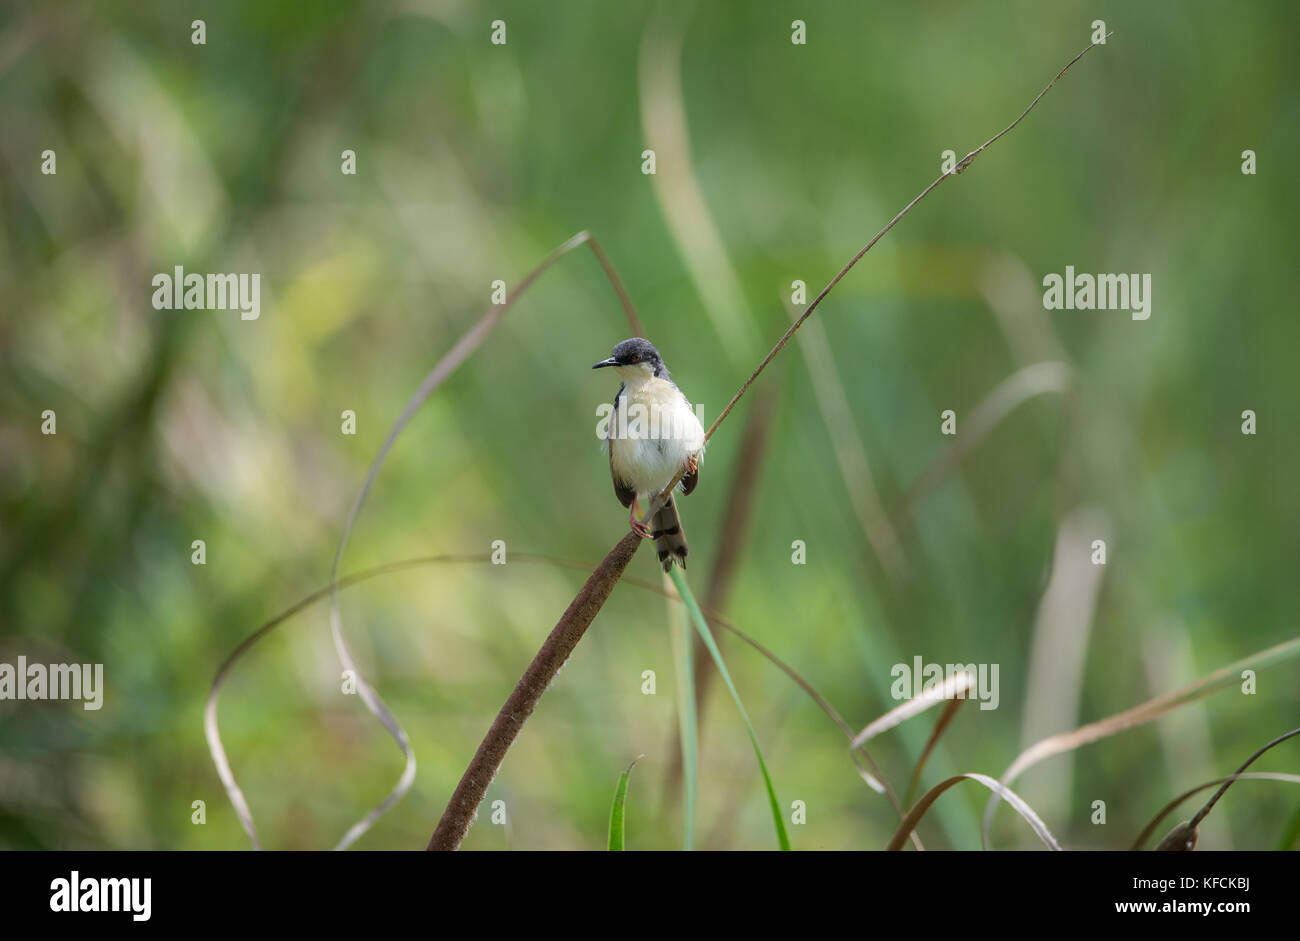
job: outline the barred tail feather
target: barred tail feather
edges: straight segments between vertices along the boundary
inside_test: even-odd
[[[655,542],[659,560],[663,566],[665,572],[669,571],[674,560],[684,569],[688,548],[675,502],[671,497],[667,504],[655,514],[649,525],[650,533]]]

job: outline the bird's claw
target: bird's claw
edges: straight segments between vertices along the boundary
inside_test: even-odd
[[[648,526],[637,518],[637,513],[639,510],[639,501],[634,501],[630,509],[629,518],[629,523],[631,530],[643,538],[648,539],[652,539]]]

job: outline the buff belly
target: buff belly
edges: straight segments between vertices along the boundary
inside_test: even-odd
[[[659,494],[670,485],[691,457],[697,457],[703,452],[703,429],[693,410],[680,391],[670,382],[652,378],[636,384],[629,383],[618,402],[610,438],[613,472],[643,499]]]

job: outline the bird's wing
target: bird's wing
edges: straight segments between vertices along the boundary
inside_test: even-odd
[[[698,482],[698,466],[695,471],[689,472],[683,475],[680,481],[680,489],[684,495],[689,495],[695,488]]]
[[[618,410],[618,401],[624,391],[626,383],[620,385],[614,401],[614,411],[608,428],[606,441],[609,457],[611,477],[616,497],[624,507],[630,507],[636,496],[635,489],[629,486],[618,477],[614,470],[613,463],[613,449],[612,438],[614,434],[614,426],[617,420]]]
[[[696,470],[688,472],[682,476],[679,486],[684,495],[689,495],[695,488],[698,482],[698,462]],[[683,394],[683,400],[687,401],[687,407],[689,408],[690,404]]]

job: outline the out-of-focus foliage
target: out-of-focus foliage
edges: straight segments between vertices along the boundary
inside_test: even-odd
[[[1295,248],[1300,103],[1295,4],[759,3],[682,6],[506,2],[158,3],[15,4],[0,17],[0,661],[103,662],[107,692],[99,712],[71,703],[0,702],[0,847],[227,848],[247,845],[203,746],[201,704],[217,664],[258,624],[324,583],[347,509],[390,424],[429,368],[489,305],[492,281],[515,282],[565,238],[586,227],[602,240],[676,378],[710,422],[790,319],[783,303],[797,278],[813,293],[939,170],[943,150],[964,154],[1013,119],[1104,19],[1116,35],[1072,70],[1020,127],[920,205],[838,287],[816,314],[884,509],[895,513],[910,484],[942,450],[941,411],[965,418],[1007,376],[1042,359],[1071,364],[1071,393],[1039,395],[1010,413],[899,526],[905,573],[887,575],[858,521],[799,339],[760,380],[782,389],[728,616],[797,669],[857,728],[892,707],[890,667],[912,661],[999,664],[999,708],[963,707],[927,768],[925,786],[957,772],[1002,773],[1042,714],[1066,717],[1048,733],[1113,713],[1296,633],[1300,515]],[[351,540],[343,570],[442,552],[534,552],[596,562],[626,530],[593,429],[612,380],[588,368],[626,334],[616,298],[585,249],[549,271],[411,424],[389,458]],[[366,848],[421,848],[494,712],[582,580],[579,572],[516,562],[422,568],[368,582],[342,596],[347,635],[370,678],[409,731],[420,764],[415,789],[358,844]],[[664,786],[676,720],[667,612],[662,597],[622,584],[532,718],[488,795],[506,803],[505,827],[480,816],[467,848],[600,848],[607,834],[610,781],[642,752],[626,840],[638,849],[676,846],[681,830]],[[355,697],[343,695],[323,608],[312,608],[252,650],[222,697],[225,744],[268,847],[327,848],[397,780],[401,756]],[[1032,771],[1017,787],[1067,847],[1122,847],[1171,795],[1226,773],[1300,714],[1296,666],[1261,673],[1254,696],[1231,691]],[[778,670],[731,639],[724,649],[784,802],[804,801],[807,823],[789,828],[795,849],[882,847],[898,817],[855,773],[841,732]],[[715,689],[701,717],[699,846],[770,847],[767,799],[735,706]],[[1059,638],[1062,657],[1031,664],[1036,622],[1061,534],[1108,541],[1094,606]],[[696,594],[705,595],[748,399],[712,440],[696,493],[681,501]],[[1284,785],[1235,788],[1202,829],[1200,847],[1273,847],[1297,803]],[[1043,310],[1041,278],[1065,270],[1151,273],[1152,314]],[[153,309],[151,277],[180,265],[192,272],[260,272],[262,314]],[[654,188],[675,174],[694,180],[727,254],[687,258]],[[690,167],[664,166],[674,142],[648,139],[643,103],[675,97],[654,67],[677,34]],[[927,846],[973,847],[985,795],[973,787],[948,794],[920,827]],[[872,741],[873,755],[897,788],[906,782],[932,717]],[[994,845],[1032,847],[1035,839],[1004,809]],[[707,309],[732,265],[743,311]],[[1295,770],[1296,750],[1279,747],[1256,770]],[[1053,608],[1065,624],[1090,605],[1085,591]],[[658,178],[641,173],[643,149],[658,150]],[[1244,409],[1258,413],[1258,435],[1240,434]],[[57,412],[57,436],[40,434],[43,410]],[[806,21],[807,45],[790,43],[794,17]],[[57,175],[39,172],[44,149],[57,152]],[[206,46],[190,43],[194,18],[206,20]],[[507,44],[489,42],[495,18],[507,21]],[[356,151],[357,175],[339,172],[344,149]],[[345,409],[357,413],[357,435],[340,434]],[[1239,171],[1246,149],[1257,152],[1258,174]],[[659,578],[646,551],[634,574]]]

